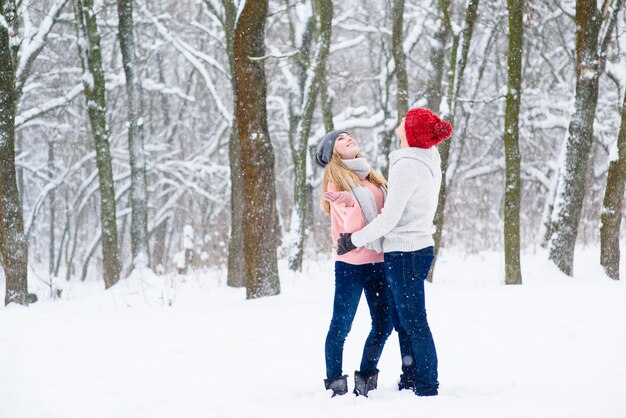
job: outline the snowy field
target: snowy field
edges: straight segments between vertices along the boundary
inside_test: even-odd
[[[448,253],[442,258],[435,284],[427,285],[427,307],[440,361],[440,397],[419,398],[408,392],[395,390],[401,364],[396,333],[389,340],[380,363],[379,389],[366,398],[349,395],[332,399],[323,389],[324,368],[323,345],[332,309],[333,279],[331,262],[310,262],[299,276],[289,272],[281,262],[282,295],[246,302],[244,290],[226,288],[224,271],[188,277],[134,277],[105,293],[99,283],[73,284],[65,289],[62,300],[50,301],[44,288],[32,281],[42,300],[29,308],[14,306],[0,309],[0,418],[87,418],[360,417],[472,417],[489,418],[626,417],[626,282],[607,279],[598,264],[598,250],[592,249],[579,254],[574,279],[560,275],[541,254],[524,256],[524,286],[503,286],[499,253],[466,257]],[[353,389],[353,371],[358,364],[370,320],[363,299],[346,345],[343,365]]]

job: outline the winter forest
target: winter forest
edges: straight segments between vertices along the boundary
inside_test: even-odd
[[[40,404],[50,415],[30,415],[20,409],[36,396],[22,393],[45,386],[17,366],[39,355],[26,345],[44,345],[26,332],[64,341],[37,321],[45,316],[77,322],[68,342],[79,343],[79,330],[93,323],[105,325],[113,313],[96,313],[91,307],[115,298],[115,310],[152,294],[160,307],[201,307],[204,295],[212,302],[204,316],[229,315],[239,309],[250,318],[218,325],[215,332],[233,340],[227,359],[248,355],[232,328],[264,325],[263,320],[315,329],[312,342],[301,337],[278,337],[275,344],[313,344],[303,354],[320,357],[332,302],[332,243],[329,218],[320,208],[322,171],[314,162],[315,149],[325,133],[338,128],[351,133],[375,169],[387,177],[390,152],[400,146],[394,131],[409,108],[428,107],[454,126],[453,137],[439,146],[443,175],[435,224],[436,259],[426,288],[433,293],[434,335],[450,318],[437,319],[437,300],[451,310],[472,298],[485,306],[475,319],[498,333],[519,322],[521,333],[497,350],[530,355],[517,366],[519,372],[544,355],[560,357],[564,365],[555,372],[564,382],[573,378],[574,358],[601,356],[607,359],[582,377],[613,387],[602,395],[569,405],[581,415],[626,417],[626,398],[615,389],[626,383],[624,294],[620,268],[621,227],[626,176],[626,5],[624,0],[424,0],[0,0],[0,285],[7,307],[0,308],[0,358],[15,359],[15,366],[0,366],[0,411],[9,416],[82,416],[79,408],[49,394]],[[490,396],[538,383],[530,378],[491,387],[487,376],[498,382],[497,366],[491,365],[477,392],[465,391],[469,376],[459,377],[445,404],[425,404],[423,412],[465,406],[462,397]],[[553,324],[563,335],[541,355],[527,341],[553,337],[548,326],[530,329],[526,321],[541,323],[555,311],[566,312],[600,291],[589,308],[613,320],[601,328],[582,311]],[[188,402],[188,416],[200,416],[199,409],[216,407],[216,417],[253,414],[266,388],[234,412],[225,403],[238,401],[236,394]],[[322,365],[297,377],[296,393],[316,408],[335,413],[321,386]],[[563,387],[534,410],[520,396],[506,401],[525,405],[518,416],[580,416],[554,412],[578,396]],[[157,311],[158,320],[178,339],[179,326],[197,311],[169,314]],[[482,359],[507,358],[489,351],[496,343],[467,335],[468,346]],[[412,399],[388,391],[368,398],[409,410]],[[369,319],[359,311],[353,330],[355,360]],[[180,392],[200,393],[186,373],[165,367],[165,377],[186,380]],[[159,405],[144,393],[152,417],[180,408],[175,402]],[[343,414],[356,410],[375,416],[361,400],[342,400]],[[537,302],[534,313],[512,313],[506,306],[510,289],[519,289],[508,304],[521,310]],[[290,322],[270,312],[303,304]],[[129,321],[137,327],[153,314],[141,309]],[[594,335],[575,339],[575,318]],[[280,417],[298,404],[277,397]],[[118,319],[120,342],[136,334]],[[609,348],[584,345],[587,340],[600,341],[610,332]],[[256,351],[275,359],[282,355],[269,346]],[[43,372],[50,380],[62,370],[48,364]],[[161,343],[157,337],[146,337],[146,352]],[[134,416],[128,400],[116,416]],[[570,344],[584,348],[565,355],[558,349]],[[208,326],[195,317],[184,329]],[[503,416],[497,402],[485,416]],[[453,330],[442,331],[451,346],[456,344]],[[476,373],[464,360],[456,372]],[[392,353],[381,359],[398,368]],[[191,368],[196,348],[182,364]],[[136,347],[128,355],[141,357],[144,351]],[[252,330],[251,343],[265,339]],[[92,354],[107,351],[94,342]],[[455,324],[458,336],[469,325]],[[156,364],[166,353],[151,354]],[[171,352],[184,349],[170,341]],[[312,305],[318,295],[324,309]],[[543,384],[563,385],[557,378]],[[215,365],[199,365],[206,372]]]

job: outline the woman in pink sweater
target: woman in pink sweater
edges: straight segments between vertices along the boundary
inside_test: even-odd
[[[384,274],[382,240],[377,240],[344,255],[336,256],[335,269],[335,291],[332,317],[325,345],[326,372],[325,387],[333,391],[333,396],[347,393],[347,375],[343,375],[342,364],[344,342],[351,328],[361,295],[365,291],[372,321],[372,328],[365,344],[360,369],[355,372],[355,394],[367,396],[369,390],[376,389],[378,373],[377,364],[386,341],[397,322],[397,316],[391,293]],[[323,198],[322,205],[325,212],[331,216],[331,235],[334,243],[341,233],[349,233],[362,229],[381,212],[386,196],[387,181],[372,168],[359,151],[358,144],[346,131],[332,131],[323,138],[316,154],[316,163],[324,168],[322,187]],[[401,352],[410,355],[410,344],[401,337]],[[402,370],[407,375],[408,370]]]

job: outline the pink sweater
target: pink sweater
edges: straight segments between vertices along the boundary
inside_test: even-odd
[[[354,200],[354,205],[349,207],[342,203],[330,203],[331,229],[331,235],[333,242],[333,248],[336,248],[336,244],[340,233],[351,233],[359,230],[366,226],[366,222],[359,204]],[[384,253],[378,254],[376,251],[361,247],[340,256],[336,255],[336,250],[333,251],[336,260],[355,265],[384,262]],[[373,194],[376,204],[378,213],[380,214],[383,206],[384,201],[383,192],[377,187],[364,178],[360,183],[369,189]],[[328,191],[337,191],[336,186],[332,182],[328,184]]]

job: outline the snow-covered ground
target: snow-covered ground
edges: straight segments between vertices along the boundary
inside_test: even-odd
[[[597,249],[589,249],[578,255],[574,278],[563,277],[540,254],[524,256],[524,286],[503,286],[501,257],[498,253],[470,257],[444,252],[435,283],[427,286],[427,307],[440,361],[440,397],[418,398],[410,392],[395,390],[401,364],[396,334],[390,338],[380,362],[379,389],[366,398],[349,395],[332,399],[323,389],[324,368],[323,345],[332,307],[333,279],[331,262],[309,262],[301,274],[292,274],[281,263],[282,295],[246,302],[244,290],[225,287],[223,271],[188,277],[134,277],[105,293],[98,282],[68,285],[61,300],[50,301],[39,288],[42,301],[26,309],[15,305],[0,309],[0,418],[56,418],[329,417],[529,417],[626,417],[626,283],[609,280],[598,265]],[[352,378],[368,329],[369,319],[366,304],[362,302],[345,347],[344,370]]]

